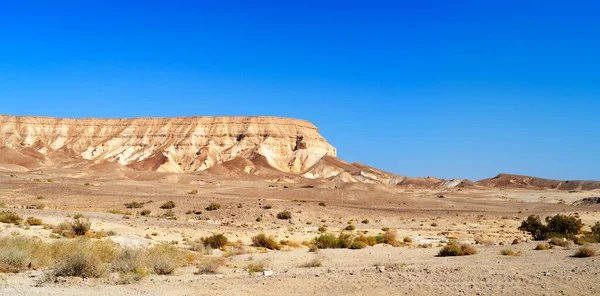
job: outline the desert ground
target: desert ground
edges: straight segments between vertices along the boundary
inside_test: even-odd
[[[522,220],[533,214],[544,217],[560,213],[579,216],[585,224],[584,231],[600,219],[600,205],[572,205],[576,200],[600,195],[599,191],[532,190],[521,189],[471,188],[432,189],[395,188],[369,184],[323,182],[301,178],[282,178],[271,180],[255,177],[240,178],[204,173],[182,174],[138,172],[125,178],[80,172],[75,169],[49,169],[33,172],[5,169],[0,172],[0,198],[5,208],[25,217],[38,217],[52,226],[80,214],[91,221],[91,230],[112,233],[101,240],[111,240],[122,246],[141,248],[163,243],[186,249],[192,240],[220,233],[244,248],[244,252],[227,255],[227,247],[208,254],[200,254],[195,261],[178,268],[172,275],[149,275],[133,283],[117,284],[111,281],[112,274],[105,278],[60,277],[47,282],[43,280],[51,268],[33,268],[17,273],[0,273],[0,294],[5,295],[365,295],[428,295],[439,293],[460,295],[597,295],[599,288],[600,257],[576,258],[572,256],[578,247],[572,244],[543,251],[533,250],[538,243],[529,234],[518,230]],[[378,244],[360,249],[331,249],[309,250],[310,243],[319,233],[319,227],[324,225],[327,233],[337,234],[342,231],[356,235],[378,235],[388,228],[397,234],[400,245]],[[0,236],[35,236],[46,242],[72,239],[57,236],[50,227],[1,224]],[[477,255],[439,258],[438,252],[450,239],[474,245]],[[262,233],[291,243],[279,250],[252,247],[251,237]],[[226,258],[216,274],[198,274],[197,263],[210,258]],[[173,217],[165,217],[160,205],[167,201],[174,201]],[[141,202],[150,215],[139,215],[142,208],[127,209],[124,203]],[[248,272],[248,264],[261,263],[267,272]],[[277,213],[286,210],[291,213],[291,219],[277,219]],[[211,211],[204,209],[211,203],[219,203],[221,208]],[[507,248],[515,252],[516,256],[504,256],[499,253]],[[320,262],[313,267],[302,266],[314,261]],[[343,230],[353,224],[354,230]]]

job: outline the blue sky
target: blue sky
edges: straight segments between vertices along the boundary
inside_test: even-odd
[[[600,117],[600,5],[592,1],[329,1],[303,1],[296,5],[282,1],[180,1],[23,1],[4,1],[0,6],[0,114],[69,117],[113,117],[229,115],[272,115],[306,119],[316,124],[345,161],[357,161],[403,175],[479,179],[505,172],[563,179],[600,179],[600,161],[598,156]]]

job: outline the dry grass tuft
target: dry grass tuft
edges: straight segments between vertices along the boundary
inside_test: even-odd
[[[595,256],[596,255],[596,251],[591,247],[589,246],[585,246],[580,248],[579,248],[577,252],[573,255],[573,257],[582,258]]]

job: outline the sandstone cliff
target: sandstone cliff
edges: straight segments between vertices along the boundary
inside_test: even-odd
[[[325,156],[335,156],[337,150],[318,134],[318,129],[308,121],[293,119],[270,117],[193,117],[159,118],[103,119],[78,119],[39,117],[21,117],[0,115],[0,162],[9,163],[30,167],[47,165],[68,164],[70,160],[87,160],[95,163],[112,162],[140,170],[151,170],[171,172],[191,172],[205,170],[219,164],[242,159],[260,159],[269,166],[282,172],[298,174],[306,172]],[[245,169],[249,174],[254,167],[250,165]]]

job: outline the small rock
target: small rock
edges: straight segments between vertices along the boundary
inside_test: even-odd
[[[265,270],[264,272],[263,270],[263,275],[267,277],[271,276],[273,275],[273,271],[271,270]]]

